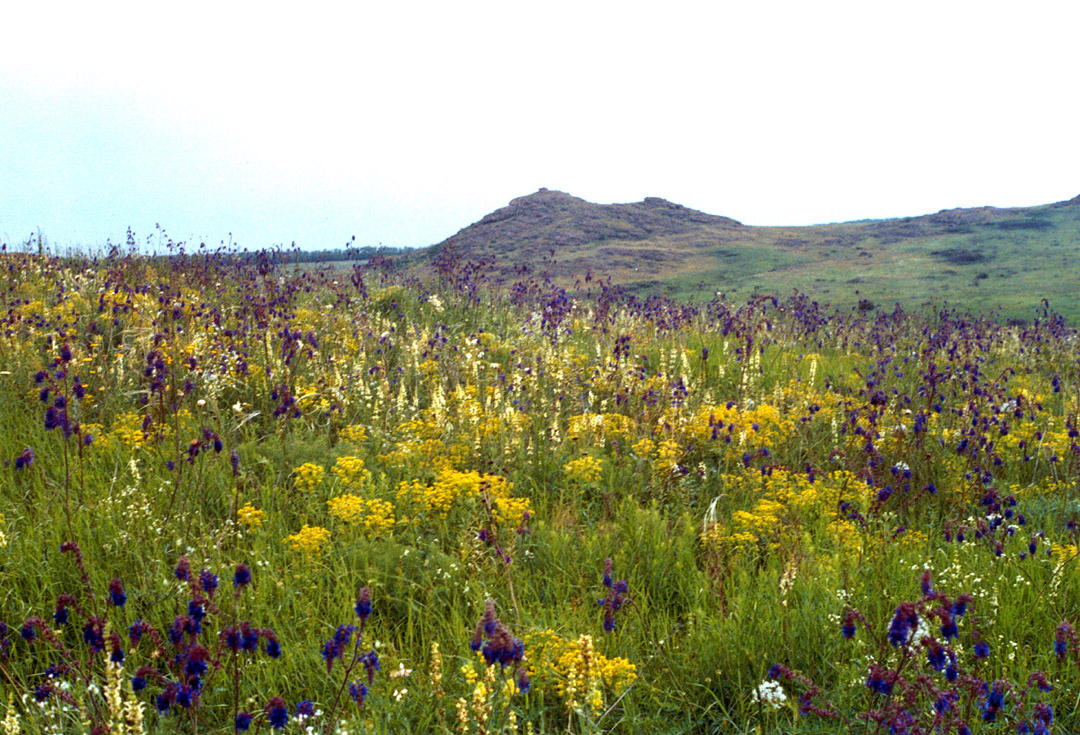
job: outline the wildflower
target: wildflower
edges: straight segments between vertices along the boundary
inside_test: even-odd
[[[101,620],[97,618],[91,618],[84,628],[83,635],[83,640],[89,646],[92,651],[97,652],[104,650],[105,644],[103,630],[103,624]]]
[[[371,650],[362,656],[360,660],[366,671],[369,686],[373,684],[375,672],[380,669],[380,664],[379,657],[374,650]]]
[[[1062,622],[1055,631],[1054,652],[1058,658],[1064,658],[1067,652],[1068,646],[1068,638],[1072,635],[1073,631],[1072,627],[1067,622]]]
[[[1036,722],[1047,728],[1053,723],[1054,716],[1053,711],[1050,705],[1045,703],[1038,703],[1034,709],[1034,718]],[[1044,732],[1049,735],[1049,731],[1044,729]]]
[[[595,483],[600,479],[603,469],[602,465],[600,461],[590,456],[585,456],[567,463],[564,469],[565,475],[568,481],[579,484],[584,485]]]
[[[207,661],[209,657],[208,651],[202,646],[197,644],[192,646],[186,651],[187,661],[185,668],[185,673],[190,677],[201,677],[205,675],[207,670]]]
[[[349,685],[349,690],[350,696],[357,705],[358,707],[363,708],[368,692],[368,687],[362,683],[351,682]]]
[[[249,502],[237,510],[238,521],[243,525],[250,529],[261,527],[266,513],[263,510],[257,509]]]
[[[842,633],[844,638],[849,639],[853,638],[856,632],[856,622],[863,619],[862,614],[855,609],[849,609],[844,616],[842,624]]]
[[[939,671],[943,671],[948,663],[946,649],[937,642],[930,646],[927,653],[929,666]]]
[[[976,659],[980,659],[988,657],[990,652],[989,645],[986,641],[977,641],[974,646],[973,652]]]
[[[773,709],[778,709],[786,703],[787,699],[786,695],[781,685],[777,681],[769,679],[764,679],[754,691],[755,700],[767,707]]]
[[[964,594],[960,596],[954,603],[952,607],[952,614],[958,617],[961,617],[966,614],[968,603],[972,601],[973,598],[969,595]]]
[[[877,693],[887,696],[891,693],[896,676],[894,671],[888,671],[875,664],[871,668],[866,681],[866,686]]]
[[[625,596],[628,589],[628,584],[626,580],[612,581],[613,569],[610,557],[605,562],[602,582],[609,590],[608,594],[603,598],[597,600],[598,605],[604,608],[603,628],[607,632],[614,632],[616,625],[616,615],[627,601]]]
[[[248,585],[251,580],[251,573],[249,568],[244,564],[239,564],[236,568],[233,578],[234,588],[240,589]]]
[[[474,650],[479,649],[485,636],[488,640],[481,650],[487,665],[490,666],[497,662],[504,668],[508,665],[520,663],[524,657],[524,643],[513,636],[508,628],[496,617],[494,600],[487,600],[485,604],[485,612],[478,622],[470,646]]]
[[[363,624],[370,615],[372,611],[371,596],[371,591],[369,587],[364,587],[360,590],[357,602],[355,606],[355,612]]]
[[[893,646],[898,648],[908,644],[919,622],[918,616],[912,603],[903,603],[897,608],[889,630],[888,639]]]
[[[21,470],[30,467],[35,459],[35,453],[31,448],[27,447],[15,460],[15,470]]]
[[[68,606],[75,604],[75,598],[70,595],[64,594],[57,597],[56,608],[53,616],[55,623],[59,626],[65,625],[69,619],[69,615]]]
[[[925,569],[922,575],[921,584],[922,593],[924,597],[932,597],[935,595],[930,569]]]
[[[325,470],[322,466],[311,463],[306,463],[294,469],[294,482],[297,488],[304,492],[311,492],[322,483],[325,474]]]
[[[109,584],[108,588],[110,597],[110,601],[113,606],[120,607],[124,606],[127,598],[123,588],[121,580],[118,578],[113,578]]]
[[[515,680],[518,688],[521,693],[526,693],[531,689],[531,684],[528,673],[527,668],[523,666],[519,666],[516,673]]]
[[[1028,685],[1035,685],[1041,692],[1048,692],[1052,690],[1052,688],[1044,672],[1040,671],[1036,671],[1029,676]]]
[[[149,629],[149,625],[140,619],[136,619],[136,621],[130,626],[128,631],[129,637],[129,641],[132,646],[137,646],[145,632]]]
[[[199,581],[201,589],[212,597],[219,584],[219,576],[207,570],[203,570],[200,574]]]
[[[174,576],[181,581],[189,581],[191,577],[191,572],[190,563],[186,556],[181,556],[174,571]]]
[[[993,722],[998,712],[1002,709],[1004,702],[1004,684],[1000,681],[996,681],[987,695],[986,699],[981,708],[981,715],[984,722]]]
[[[253,719],[252,715],[245,711],[239,713],[236,717],[234,725],[237,732],[246,732],[249,728]]]
[[[299,532],[284,539],[292,550],[313,555],[321,551],[329,539],[330,533],[327,529],[317,526],[310,526],[305,524]]]
[[[265,628],[262,632],[266,642],[264,646],[264,653],[272,659],[280,658],[282,654],[282,650],[278,639],[272,630]]]
[[[328,673],[331,671],[334,660],[342,656],[346,646],[349,644],[352,634],[357,628],[352,625],[340,625],[334,634],[322,647],[322,654],[326,664]]]
[[[287,706],[284,700],[279,697],[272,697],[266,705],[266,712],[269,724],[272,728],[277,729],[284,728],[287,723],[289,715]]]

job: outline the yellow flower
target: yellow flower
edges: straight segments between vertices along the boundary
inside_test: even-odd
[[[330,533],[327,529],[317,526],[310,526],[306,523],[300,531],[293,535],[287,537],[283,540],[292,550],[312,555],[317,554],[323,550],[329,539]]]
[[[550,629],[526,636],[526,645],[530,653],[530,674],[539,686],[553,685],[566,702],[568,708],[574,709],[579,705],[578,696],[583,697],[584,701],[594,712],[602,710],[605,692],[617,698],[637,679],[636,666],[623,657],[609,658],[595,651],[592,636],[582,635],[575,640],[562,638]]]
[[[301,491],[309,493],[313,491],[322,483],[325,473],[325,469],[320,465],[312,463],[305,463],[294,469],[293,473],[295,486]]]
[[[345,494],[327,501],[331,515],[351,525],[360,525],[370,539],[390,532],[395,524],[394,507],[390,502],[379,499],[364,499],[352,494]]]
[[[399,506],[411,507],[415,512],[437,519],[446,518],[453,508],[486,494],[490,500],[492,509],[499,523],[505,525],[519,525],[523,514],[530,510],[529,498],[517,498],[512,495],[513,485],[501,476],[444,469],[437,474],[435,482],[429,485],[415,479],[399,483],[396,496]]]
[[[371,472],[365,468],[365,463],[361,458],[350,456],[345,456],[337,459],[332,471],[346,489],[359,489],[369,484],[371,480]]]
[[[358,521],[365,508],[364,501],[358,496],[351,494],[346,494],[331,499],[327,501],[330,515],[347,523],[354,524]]]
[[[357,445],[361,444],[369,438],[365,427],[361,425],[350,425],[339,430],[339,437],[342,441]]]
[[[262,526],[265,513],[263,510],[257,509],[249,502],[237,510],[237,515],[240,523],[250,529],[258,528]]]
[[[585,456],[567,463],[564,467],[564,475],[568,481],[584,485],[595,483],[600,479],[602,472],[602,465],[600,461],[590,456]]]

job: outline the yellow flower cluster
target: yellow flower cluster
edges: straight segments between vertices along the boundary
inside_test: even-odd
[[[237,510],[237,516],[240,524],[250,529],[261,527],[265,516],[265,512],[254,507],[250,501]]]
[[[569,462],[564,466],[564,475],[568,481],[582,485],[586,485],[594,483],[600,479],[602,472],[602,465],[600,461],[593,457],[589,456],[585,456]]]
[[[794,430],[794,422],[784,416],[778,407],[767,403],[763,403],[750,410],[742,410],[735,406],[703,406],[696,414],[687,429],[687,438],[696,445],[726,446],[726,443],[718,444],[712,437],[728,434],[733,437],[731,446],[749,445],[755,447],[767,447],[782,441]]]
[[[673,440],[669,439],[661,442],[656,448],[656,454],[653,467],[654,473],[657,477],[663,477],[672,475],[673,471],[684,452],[684,447],[679,443]]]
[[[142,446],[145,442],[142,426],[142,419],[136,412],[126,412],[116,417],[112,424],[110,434],[106,437],[106,441],[114,441],[125,447],[133,448]]]
[[[325,475],[325,469],[320,465],[312,463],[306,463],[295,468],[293,472],[294,482],[297,489],[306,493],[311,493],[321,484]]]
[[[330,533],[327,529],[317,526],[311,526],[304,524],[300,531],[293,535],[287,537],[283,540],[292,550],[310,555],[316,555],[324,549],[329,540]]]
[[[602,443],[607,440],[622,439],[633,435],[636,430],[637,424],[633,419],[622,414],[612,413],[587,413],[569,417],[567,434],[567,438]]]
[[[812,483],[805,473],[774,468],[770,474],[762,475],[759,470],[750,468],[740,473],[722,476],[729,496],[749,498],[753,501],[749,508],[731,512],[729,528],[724,528],[718,524],[706,530],[702,538],[706,547],[724,551],[745,550],[761,539],[775,546],[783,534],[796,534],[801,527],[815,526],[833,517],[840,502],[846,500],[864,508],[870,495],[869,487],[848,470],[819,474]],[[835,521],[827,529],[833,542],[851,539],[856,532],[848,521]]]
[[[361,458],[350,456],[344,456],[337,459],[332,471],[346,489],[359,489],[371,484],[371,472],[365,468],[365,463]]]
[[[359,521],[366,508],[365,500],[353,494],[345,494],[333,498],[327,501],[330,515],[349,524],[354,524]]]
[[[725,553],[737,553],[754,547],[758,539],[754,534],[746,532],[725,533],[723,527],[719,524],[711,524],[701,535],[701,542],[705,548]]]
[[[339,430],[339,440],[357,445],[361,444],[367,440],[368,436],[366,428],[361,425],[350,425]]]
[[[381,465],[408,467],[420,470],[438,470],[448,469],[461,464],[468,456],[468,448],[457,443],[447,447],[443,440],[430,438],[421,440],[409,439],[396,442],[391,450],[378,456]]]
[[[643,438],[632,445],[632,451],[635,456],[641,459],[652,459],[657,450],[657,446],[655,442],[647,438]]]
[[[521,525],[525,513],[531,513],[531,504],[528,497],[515,497],[508,495],[493,496],[492,509],[497,522],[504,527],[516,527]]]
[[[351,525],[359,525],[367,534],[371,538],[389,533],[395,524],[394,507],[390,502],[376,498],[365,499],[353,494],[344,494],[327,501],[330,515]]]
[[[553,686],[566,702],[569,709],[577,709],[583,702],[596,713],[603,708],[605,695],[618,698],[637,678],[637,667],[625,658],[609,658],[595,651],[592,636],[583,634],[577,640],[565,639],[549,629],[526,636],[526,647],[530,654],[530,675],[537,686]]]
[[[484,474],[473,471],[463,472],[451,469],[443,469],[437,475],[434,483],[428,484],[416,479],[400,482],[397,488],[396,498],[399,509],[408,509],[413,516],[422,516],[432,519],[445,519],[453,510],[483,496],[487,497],[497,521],[503,526],[515,526],[520,524],[523,514],[531,509],[529,498],[512,496],[512,484],[501,476]]]

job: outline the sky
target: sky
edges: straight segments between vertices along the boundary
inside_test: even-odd
[[[1080,2],[1024,2],[774,2],[426,2],[374,3],[20,3],[4,9],[0,45],[0,241],[17,246],[39,231],[57,247],[94,247],[123,240],[129,226],[144,246],[171,240],[256,248],[294,242],[304,249],[341,248],[355,235],[357,245],[424,246],[438,242],[517,197],[547,186],[596,202],[631,202],[654,196],[751,224],[794,225],[923,214],[957,206],[1026,206],[1065,200],[1080,194],[1080,101],[1078,94]]]

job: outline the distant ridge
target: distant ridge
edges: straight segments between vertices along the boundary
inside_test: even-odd
[[[947,299],[986,309],[1002,307],[1005,314],[1028,316],[1041,297],[1051,298],[1059,310],[1080,321],[1080,197],[1042,206],[1010,208],[987,207],[955,208],[921,216],[798,227],[746,226],[732,218],[705,213],[656,197],[625,204],[595,204],[562,191],[544,189],[516,199],[439,243],[404,260],[425,269],[434,255],[449,248],[461,259],[487,264],[486,272],[503,281],[544,274],[569,285],[593,275],[634,292],[670,294],[686,298],[703,297],[719,291],[737,297],[758,292],[782,293],[795,289],[838,305],[881,303],[919,304]]]

